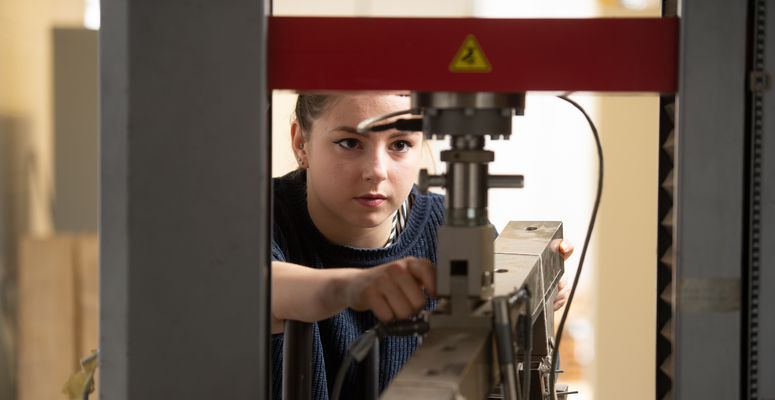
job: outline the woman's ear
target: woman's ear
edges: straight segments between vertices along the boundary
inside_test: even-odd
[[[294,120],[291,125],[291,141],[292,151],[296,160],[298,164],[301,168],[308,168],[307,154],[304,148],[305,146],[305,142],[300,125],[298,120]]]

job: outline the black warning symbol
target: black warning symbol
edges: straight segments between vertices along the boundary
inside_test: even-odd
[[[490,72],[492,68],[480,46],[473,35],[468,35],[449,66],[450,71],[455,72]]]

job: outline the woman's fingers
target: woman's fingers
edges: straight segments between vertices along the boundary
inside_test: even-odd
[[[422,309],[425,305],[427,300],[422,290],[421,284],[412,273],[414,260],[408,260],[406,265],[397,265],[392,268],[391,275],[407,300],[414,314]]]
[[[358,274],[359,278],[350,286],[356,288],[354,299],[360,299],[347,306],[356,310],[371,309],[380,321],[386,322],[394,319],[401,320],[417,314],[423,309],[427,302],[427,298],[422,288],[426,288],[430,296],[436,297],[436,277],[435,268],[429,260],[408,257],[375,268],[364,270]]]
[[[560,253],[563,257],[565,261],[566,260],[571,256],[573,252],[575,247],[572,241],[571,241],[567,239],[563,239],[559,246]]]
[[[409,265],[411,274],[418,280],[421,287],[426,289],[430,297],[437,300],[436,275],[436,269],[430,261],[426,259],[413,259]]]
[[[554,311],[557,311],[565,305],[569,296],[570,288],[567,284],[568,282],[568,276],[564,275],[558,283],[558,294],[553,304]],[[573,242],[564,238],[563,240],[559,240],[559,244],[550,244],[552,247],[552,251],[557,252],[566,260],[571,256],[575,248]]]
[[[569,296],[570,288],[568,285],[568,276],[564,275],[558,283],[558,294],[553,304],[554,311],[557,311],[565,305]]]
[[[373,289],[382,294],[382,296],[392,311],[393,318],[398,319],[404,319],[412,315],[412,308],[410,303],[390,271],[388,273],[383,275],[377,280],[375,282],[377,287]],[[394,268],[391,264],[387,268]]]
[[[393,319],[394,315],[393,311],[383,297],[382,294],[375,291],[371,291],[366,294],[368,307],[375,315],[379,320],[383,322],[387,322]]]

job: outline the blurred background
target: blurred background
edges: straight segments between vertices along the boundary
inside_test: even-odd
[[[0,400],[62,399],[61,389],[68,376],[79,369],[78,361],[98,346],[98,58],[99,0],[0,0]],[[571,95],[589,112],[600,133],[605,155],[606,172],[601,210],[561,346],[563,376],[559,380],[580,392],[571,399],[613,399],[625,395],[635,399],[654,399],[655,378],[658,95],[579,94]],[[491,173],[525,174],[525,189],[490,191],[490,218],[500,231],[509,220],[563,220],[565,237],[576,242],[577,252],[566,264],[566,272],[574,277],[594,198],[597,164],[593,139],[584,117],[574,107],[548,94],[528,93],[525,116],[514,118],[514,134],[510,141],[488,142],[497,155]],[[659,0],[274,0],[274,15],[535,18],[659,17]],[[296,94],[277,91],[273,97],[273,176],[281,176],[297,166],[290,151],[289,128]],[[433,171],[444,172],[438,155],[448,142],[433,142],[425,164]]]

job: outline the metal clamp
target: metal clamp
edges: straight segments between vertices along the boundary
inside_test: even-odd
[[[446,175],[429,175],[427,169],[421,169],[418,181],[418,188],[421,193],[427,193],[429,187],[446,187]]]
[[[478,163],[485,163],[494,161],[494,152],[485,150],[446,150],[441,152],[440,160],[446,162],[455,162]]]

